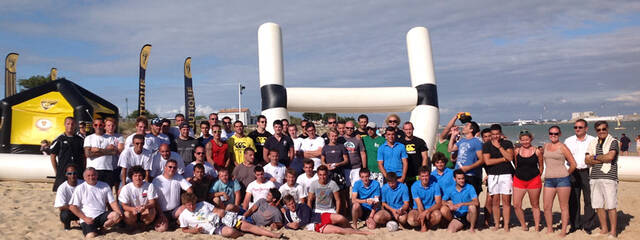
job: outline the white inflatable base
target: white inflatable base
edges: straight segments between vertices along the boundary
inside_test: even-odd
[[[55,173],[51,165],[50,156],[41,154],[14,154],[0,153],[0,180],[6,181],[8,180],[30,182],[53,182],[55,175]]]

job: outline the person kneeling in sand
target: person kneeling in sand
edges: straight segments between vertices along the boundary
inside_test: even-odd
[[[63,224],[65,230],[71,230],[71,222],[75,221],[80,219],[70,211],[70,202],[74,191],[76,187],[84,182],[83,180],[78,180],[77,166],[70,164],[66,167],[65,177],[66,175],[67,180],[58,187],[54,204],[54,207],[59,208],[60,212],[60,219]]]
[[[187,233],[198,234],[198,233],[215,234],[230,238],[237,238],[243,235],[243,232],[248,232],[260,236],[265,236],[275,238],[280,238],[284,235],[281,233],[275,233],[260,227],[258,227],[244,220],[243,216],[231,211],[226,211],[222,208],[218,208],[207,202],[197,202],[197,197],[194,193],[184,192],[181,197],[183,209],[178,218],[179,225],[183,232]]]
[[[98,182],[98,172],[92,167],[88,167],[83,174],[85,182],[77,186],[73,193],[69,208],[80,220],[83,233],[86,238],[92,238],[97,236],[98,228],[106,229],[120,222],[122,214],[109,185],[103,182]],[[108,203],[114,211],[106,211]]]
[[[296,203],[295,198],[290,195],[285,195],[283,200],[286,207],[285,218],[287,222],[285,228],[294,230],[301,229],[309,230],[327,234],[358,234],[367,235],[372,233],[367,231],[357,230],[350,227],[347,219],[342,215],[335,213],[315,213],[306,204]]]
[[[454,175],[456,183],[455,188],[451,188],[447,194],[445,194],[446,198],[446,205],[441,209],[448,209],[451,211],[443,211],[443,217],[448,220],[451,221],[448,226],[448,231],[452,233],[456,232],[463,228],[468,226],[470,227],[469,231],[473,233],[475,230],[475,225],[477,217],[479,201],[478,200],[477,195],[473,186],[465,183],[465,173],[459,169],[454,171]]]
[[[381,200],[383,209],[379,211],[376,215],[380,215],[381,221],[385,223],[393,219],[402,225],[406,225],[409,211],[410,209],[410,199],[408,189],[406,185],[397,181],[397,175],[393,172],[389,172],[387,175],[387,183],[382,188],[382,198]]]
[[[124,186],[120,191],[118,199],[124,210],[124,220],[130,229],[135,229],[150,225],[154,220],[156,216],[156,200],[158,196],[154,185],[144,181],[146,177],[146,171],[140,166],[134,166],[129,170],[130,174],[129,178],[133,181]],[[138,219],[143,224],[140,227]]]
[[[440,188],[435,178],[430,176],[430,172],[428,166],[422,166],[419,171],[419,181],[417,181],[412,185],[411,190],[416,208],[409,212],[407,221],[410,226],[415,227],[420,226],[421,231],[426,231],[430,227],[436,227],[440,222],[442,218],[441,208],[442,202],[442,196]]]

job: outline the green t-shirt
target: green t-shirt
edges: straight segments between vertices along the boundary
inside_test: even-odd
[[[380,171],[378,167],[378,160],[377,156],[378,148],[386,142],[385,138],[379,136],[374,139],[369,136],[366,136],[362,138],[365,147],[367,158],[367,168],[373,173],[380,173]]]
[[[445,166],[448,168],[452,169],[456,166],[455,165],[451,160],[451,154],[448,150],[448,148],[449,140],[445,140],[445,141],[441,143],[437,143],[436,148],[436,152],[440,152],[444,154],[448,160]]]

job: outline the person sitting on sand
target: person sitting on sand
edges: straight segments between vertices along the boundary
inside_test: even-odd
[[[205,173],[207,168],[202,164],[199,163],[194,166],[193,177],[187,178],[187,179],[192,185],[193,192],[194,192],[198,198],[198,202],[203,201],[212,200],[209,197],[209,191],[215,180],[213,177]],[[192,162],[193,163],[196,161]]]
[[[473,233],[475,232],[475,225],[477,217],[479,203],[476,192],[473,186],[465,183],[465,175],[463,171],[459,169],[454,171],[454,176],[456,184],[455,188],[451,188],[447,194],[445,194],[446,198],[445,201],[446,209],[451,210],[443,212],[443,217],[446,219],[451,221],[448,226],[448,231],[451,233],[457,232],[464,227],[470,227],[469,231]]]
[[[239,215],[235,212],[226,211],[222,208],[218,208],[207,202],[197,202],[197,196],[192,193],[186,192],[181,195],[182,204],[184,211],[179,215],[178,220],[180,227],[184,233],[189,233],[196,234],[200,233],[215,234],[230,238],[237,238],[243,235],[243,232],[249,232],[259,236],[265,236],[275,238],[283,238],[283,233],[275,233],[260,227],[254,225],[245,220],[243,216]]]
[[[80,219],[82,231],[86,238],[92,238],[97,236],[99,228],[103,229],[107,229],[121,221],[122,214],[118,205],[108,184],[98,181],[98,172],[92,167],[88,167],[83,174],[85,182],[77,186],[73,193],[68,209]],[[108,203],[114,211],[106,211]]]
[[[245,219],[249,220],[258,226],[269,226],[271,230],[275,230],[279,229],[283,226],[283,222],[282,215],[278,207],[281,195],[277,188],[271,188],[268,192],[267,196],[256,201],[244,214]]]
[[[289,167],[286,171],[285,181],[286,180],[285,184],[281,185],[279,188],[280,193],[284,196],[287,195],[292,195],[297,203],[306,203],[307,199],[307,192],[304,187],[300,184],[296,182],[296,170]]]
[[[140,166],[134,166],[129,170],[132,182],[125,185],[120,191],[118,199],[124,211],[124,221],[131,230],[150,225],[154,220],[156,216],[156,200],[158,196],[154,185],[144,181],[147,172]],[[142,222],[142,226],[138,225]]]
[[[391,220],[394,220],[403,225],[407,225],[407,220],[410,209],[410,200],[409,191],[406,185],[397,181],[397,175],[393,172],[387,173],[387,183],[382,188],[382,209],[375,215],[379,215],[381,222],[385,223]]]
[[[69,164],[66,168],[65,176],[67,177],[67,181],[64,182],[58,187],[54,204],[54,206],[60,210],[60,219],[63,224],[64,230],[71,230],[71,222],[75,221],[80,219],[69,210],[71,198],[76,187],[84,182],[83,180],[78,180],[78,175],[77,168],[74,164]]]
[[[187,180],[182,177],[182,175],[176,174],[177,168],[177,161],[171,159],[166,162],[164,172],[153,180],[153,184],[158,192],[157,210],[158,216],[156,219],[155,230],[159,232],[164,232],[169,228],[169,224],[179,216],[183,208],[180,208],[180,191],[183,190],[193,194],[192,185]]]
[[[370,171],[365,168],[360,168],[359,173],[360,180],[357,180],[354,184],[352,189],[351,200],[353,202],[352,209],[352,216],[353,220],[352,227],[357,229],[357,223],[359,218],[366,219],[366,224],[369,229],[374,229],[377,224],[384,224],[380,215],[375,218],[376,214],[380,207],[380,186],[378,182],[370,179]]]
[[[440,188],[435,178],[430,176],[430,172],[428,166],[422,166],[419,170],[419,181],[416,181],[411,188],[412,195],[415,205],[415,209],[411,210],[408,215],[407,222],[410,226],[415,227],[419,226],[421,231],[426,231],[430,227],[435,227],[442,221],[442,214],[440,210],[442,205],[442,196]]]
[[[320,165],[317,170],[317,174],[318,180],[313,181],[310,185],[308,195],[307,204],[309,207],[313,207],[316,213],[323,213],[327,212],[332,213],[340,213],[341,200],[339,196],[339,187],[333,180],[329,179],[329,170],[326,165]]]
[[[315,213],[306,204],[298,203],[296,202],[294,197],[290,195],[285,195],[283,199],[285,206],[286,204],[285,218],[287,222],[285,228],[294,230],[301,229],[309,230],[327,234],[359,234],[366,235],[371,234],[371,232],[358,230],[354,229],[349,226],[348,219],[341,215],[336,213]]]
[[[218,173],[219,173],[219,179],[209,190],[210,199],[212,199],[212,201],[217,207],[222,208],[226,210],[237,210],[241,205],[242,196],[241,195],[241,187],[238,181],[230,179],[229,172],[228,168],[221,168]]]

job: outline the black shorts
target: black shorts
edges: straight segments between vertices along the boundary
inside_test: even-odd
[[[482,180],[480,177],[472,176],[465,175],[465,182],[473,186],[475,190],[477,195],[479,195],[482,191]]]
[[[360,215],[359,220],[363,220],[363,221],[369,218],[369,214],[370,215],[372,210],[366,208],[361,205],[361,208],[360,208],[362,212],[361,217]]]
[[[115,185],[116,181],[114,178],[113,170],[97,170],[98,176],[98,181],[101,181],[106,183],[111,187],[113,187]]]
[[[457,215],[453,214],[453,219],[458,221],[462,223],[463,224],[463,228],[467,228],[470,227],[470,223],[467,219],[467,213],[465,213],[459,216],[455,216]]]
[[[93,219],[93,224],[88,224],[84,223],[84,222],[80,224],[82,229],[83,235],[87,236],[86,235],[93,232],[97,232],[99,228],[103,227],[104,223],[108,220],[108,216],[111,212],[112,211],[108,211],[101,214]]]

